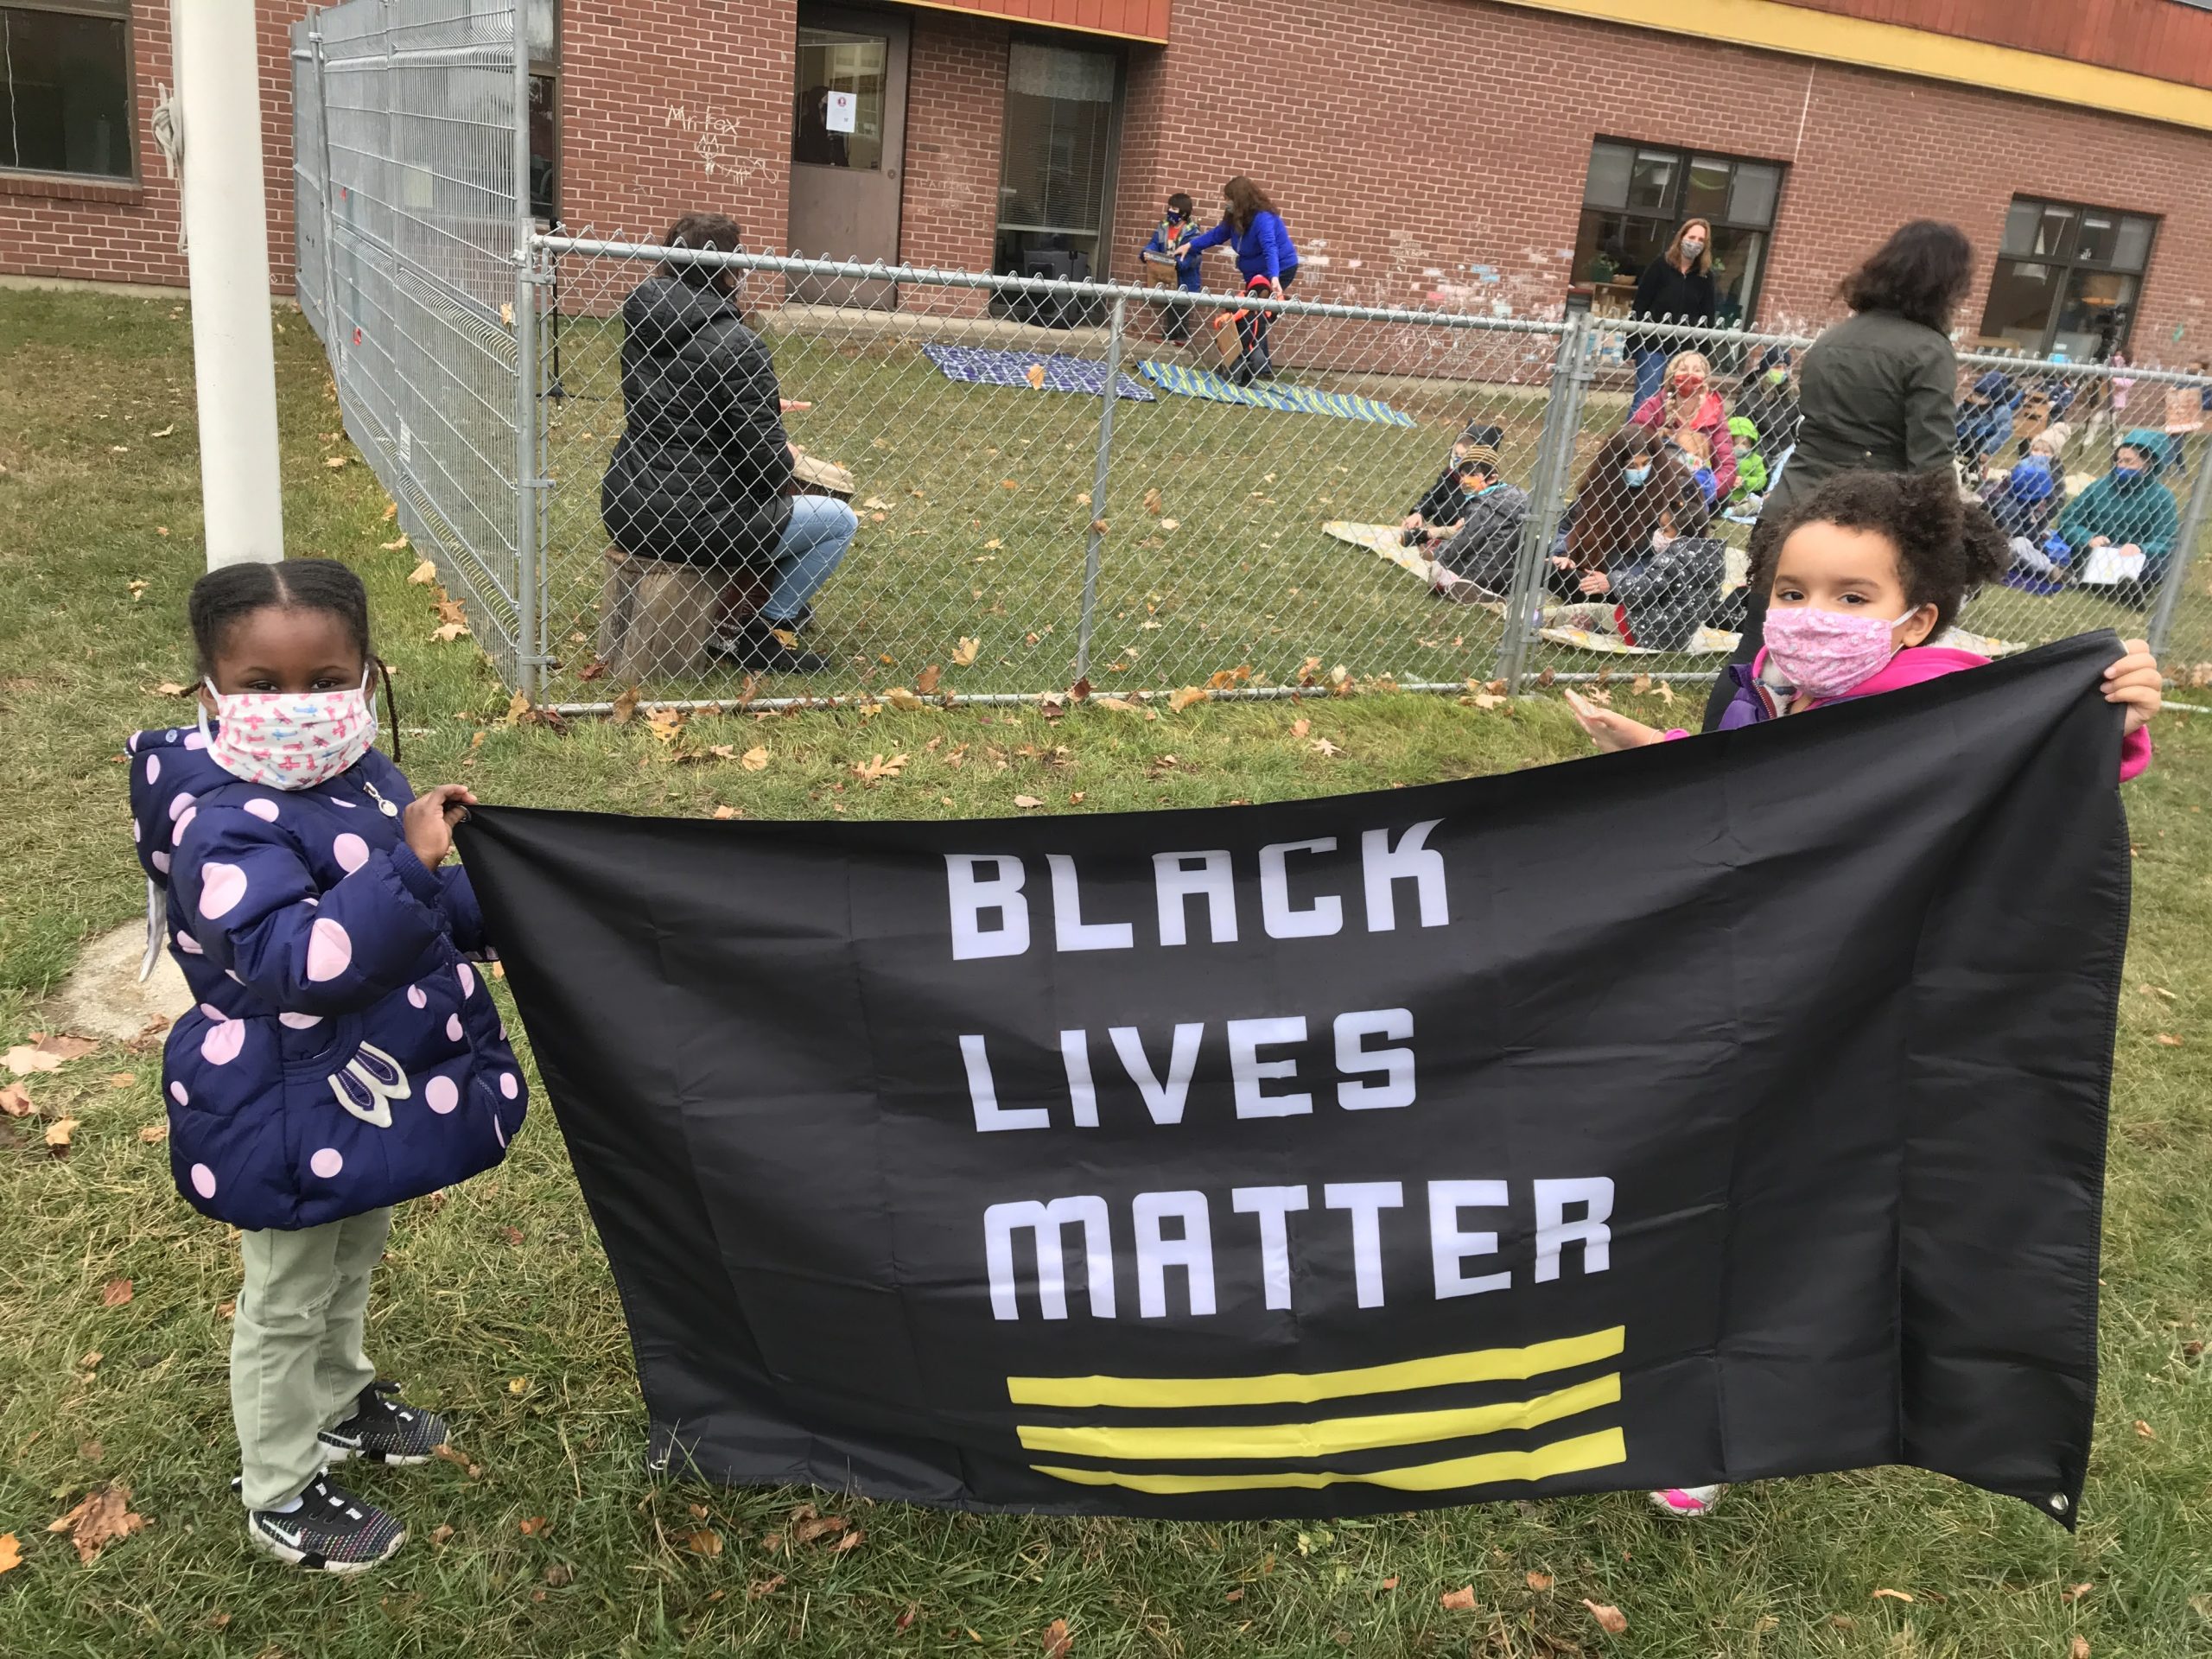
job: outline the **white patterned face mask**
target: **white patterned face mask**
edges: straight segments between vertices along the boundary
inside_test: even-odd
[[[369,671],[365,671],[361,685],[341,692],[220,694],[208,683],[219,719],[218,729],[210,733],[204,703],[199,717],[200,730],[208,740],[207,753],[227,771],[242,780],[283,791],[304,790],[344,772],[369,750],[378,729],[368,693]]]

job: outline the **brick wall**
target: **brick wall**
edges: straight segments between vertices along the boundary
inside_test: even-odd
[[[987,270],[994,256],[1009,31],[1003,22],[950,13],[913,11],[899,252],[905,264]]]
[[[576,233],[657,240],[676,218],[691,210],[727,213],[743,226],[749,247],[781,247],[785,243],[796,23],[795,0],[601,0],[562,7],[562,216]]]
[[[131,8],[135,79],[133,107],[138,172],[137,181],[51,180],[0,174],[0,274],[181,286],[188,280],[185,260],[177,247],[181,211],[178,194],[153,140],[151,118],[157,85],[175,86],[167,4],[141,3]],[[272,287],[289,294],[293,279],[290,24],[308,10],[307,0],[263,0],[256,8],[264,111],[263,137]]]
[[[1766,325],[1810,327],[1840,313],[1832,292],[1840,276],[1904,219],[1927,215],[1959,222],[1980,250],[1978,289],[1962,316],[1969,333],[1978,326],[1994,248],[2012,194],[2041,194],[2157,213],[2164,219],[2134,335],[2139,359],[2193,354],[2212,344],[2212,197],[2197,182],[2212,170],[2212,137],[2115,116],[1468,0],[1176,0],[1173,43],[1163,54],[1133,49],[1129,115],[1116,203],[1116,273],[1124,276],[1166,192],[1187,188],[1210,219],[1224,178],[1248,171],[1276,199],[1306,260],[1300,296],[1369,303],[1504,303],[1517,315],[1554,315],[1564,296],[1592,139],[1602,134],[1789,162],[1759,315]],[[1234,270],[1222,254],[1208,255],[1208,286],[1228,288]],[[1498,283],[1479,282],[1474,267],[1495,267]]]

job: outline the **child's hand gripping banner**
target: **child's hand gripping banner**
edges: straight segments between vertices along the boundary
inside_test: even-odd
[[[966,1508],[1206,1516],[1322,1516],[1910,1463],[2021,1498],[2071,1525],[2090,1443],[2106,1097],[2128,901],[2117,712],[2094,692],[2116,645],[2097,634],[1904,691],[1739,732],[1520,773],[1380,793],[1208,810],[929,823],[717,823],[483,808],[461,836],[627,1313],[658,1459],[730,1482],[794,1482]]]

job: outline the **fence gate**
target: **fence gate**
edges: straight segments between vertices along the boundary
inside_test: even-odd
[[[514,6],[494,0],[348,0],[294,25],[296,231],[301,305],[327,350],[346,430],[398,505],[401,525],[465,607],[471,632],[510,685],[528,683],[539,580],[534,563],[537,524],[535,396],[522,371],[537,355],[528,339],[536,308],[527,276],[527,77]]]

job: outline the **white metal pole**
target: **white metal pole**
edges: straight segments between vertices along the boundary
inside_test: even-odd
[[[182,200],[189,271],[207,565],[278,561],[283,554],[257,39],[252,0],[171,0],[171,32],[182,134]]]

